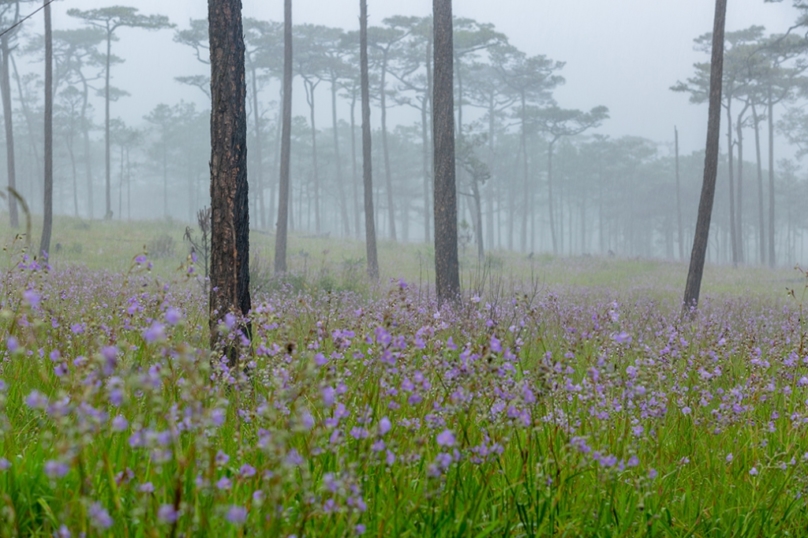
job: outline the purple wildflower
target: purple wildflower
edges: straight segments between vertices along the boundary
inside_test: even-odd
[[[248,513],[246,508],[239,506],[233,505],[228,508],[225,518],[227,519],[227,521],[235,525],[241,525],[245,523],[247,518]]]
[[[439,446],[454,446],[456,442],[455,436],[451,430],[446,429],[437,436],[436,441]]]

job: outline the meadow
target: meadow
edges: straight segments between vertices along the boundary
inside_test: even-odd
[[[693,319],[679,315],[686,266],[681,263],[613,258],[557,258],[495,253],[478,265],[469,254],[463,258],[464,300],[457,308],[439,308],[430,289],[433,263],[429,246],[380,244],[381,282],[375,286],[364,279],[363,243],[292,237],[290,277],[271,279],[272,236],[254,233],[252,341],[239,334],[237,319],[225,318],[217,329],[240,346],[241,363],[232,370],[209,348],[203,261],[189,256],[182,225],[170,222],[112,223],[57,220],[49,264],[30,256],[23,238],[0,226],[4,246],[0,287],[0,536],[565,536],[802,536],[808,532],[808,355],[804,310],[806,277],[799,269],[707,268],[700,309]]]

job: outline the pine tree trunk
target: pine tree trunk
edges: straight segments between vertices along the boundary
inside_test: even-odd
[[[361,89],[363,166],[364,204],[366,241],[367,271],[371,280],[378,281],[379,277],[379,271],[377,253],[375,217],[373,199],[372,164],[372,147],[370,117],[369,77],[368,58],[367,29],[368,20],[366,0],[360,0],[360,55]]]
[[[51,15],[51,8],[49,0],[43,0],[44,4],[45,34],[45,102],[44,135],[45,168],[44,173],[44,220],[39,252],[47,258],[50,248],[53,219],[53,49]]]
[[[724,41],[727,0],[716,0],[712,49],[709,106],[708,126],[703,183],[693,244],[683,303],[684,312],[694,312],[698,305],[701,283],[709,236],[709,231],[713,206],[718,166],[724,50]]]
[[[434,48],[433,138],[434,148],[434,211],[435,233],[436,290],[439,303],[456,302],[460,297],[457,224],[457,196],[456,189],[453,66],[453,33],[452,0],[433,0]]]
[[[293,60],[292,39],[292,0],[284,0],[284,64],[281,151],[280,165],[278,215],[276,235],[274,269],[276,276],[287,272],[287,245],[289,221],[290,199],[290,164],[291,142]]]
[[[228,313],[247,316],[251,307],[249,288],[249,207],[247,173],[247,147],[246,92],[241,0],[209,0],[211,87],[212,106],[211,119],[211,256],[210,279],[210,328],[211,346],[214,350],[220,343],[218,324]],[[229,347],[226,354],[232,367],[238,359],[235,350]],[[249,326],[245,330],[249,337]]]

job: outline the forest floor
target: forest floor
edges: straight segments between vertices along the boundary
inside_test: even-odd
[[[463,257],[464,300],[455,308],[438,308],[429,285],[434,278],[429,246],[380,243],[381,283],[372,286],[365,280],[362,242],[291,236],[290,275],[281,281],[271,278],[273,236],[257,232],[251,237],[253,298],[252,339],[241,338],[239,320],[226,317],[216,329],[239,349],[239,364],[230,368],[221,352],[210,353],[202,258],[192,262],[183,224],[168,222],[119,223],[59,218],[55,223],[49,268],[27,255],[25,238],[0,225],[4,248],[0,268],[0,536],[541,536],[803,536],[808,515],[808,334],[803,314],[805,276],[797,269],[706,268],[701,307],[693,319],[679,315],[686,265],[676,262],[591,257],[557,258],[496,252],[477,265],[470,249]]]

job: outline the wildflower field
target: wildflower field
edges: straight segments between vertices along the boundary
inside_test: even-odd
[[[703,306],[693,320],[680,316],[678,304],[683,265],[595,258],[530,262],[506,255],[483,271],[466,264],[466,295],[457,309],[439,309],[428,289],[429,252],[388,246],[410,261],[390,262],[378,288],[356,276],[354,251],[299,255],[294,265],[304,275],[276,283],[255,268],[251,342],[241,336],[236,319],[224,318],[219,329],[241,345],[241,364],[232,370],[209,351],[205,289],[176,229],[176,252],[158,260],[140,248],[94,235],[67,222],[54,235],[65,247],[46,264],[8,244],[0,284],[0,536],[570,536],[804,536],[808,531],[808,347],[802,310],[805,279],[799,271],[713,268],[706,275]],[[297,238],[294,249],[315,251],[320,243]],[[255,253],[271,240],[257,236]]]

